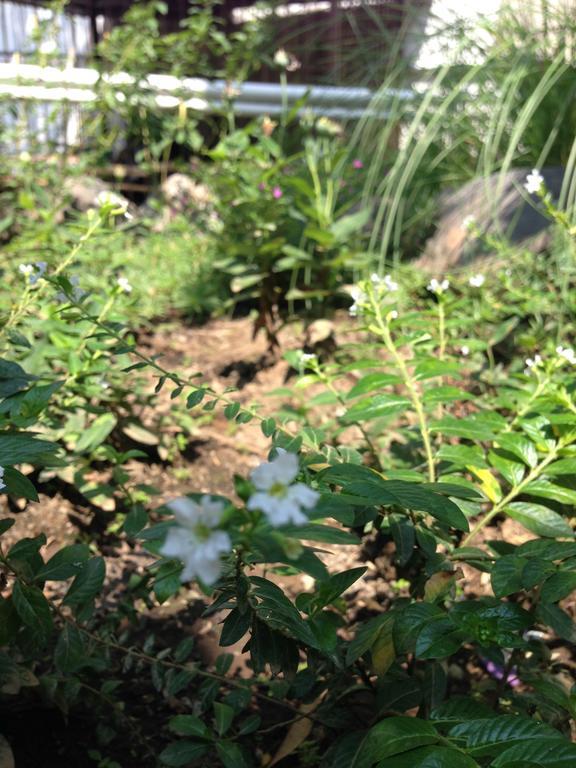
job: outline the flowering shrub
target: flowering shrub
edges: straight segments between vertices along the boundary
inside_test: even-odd
[[[91,539],[61,547],[46,557],[44,535],[2,544],[15,519],[10,513],[0,520],[0,694],[10,698],[39,685],[45,698],[68,713],[88,694],[111,711],[118,732],[137,727],[124,712],[121,682],[146,667],[159,701],[168,701],[166,746],[142,759],[168,766],[221,764],[225,768],[248,768],[290,757],[301,767],[466,768],[568,767],[576,758],[569,730],[576,713],[573,690],[564,673],[569,664],[549,651],[575,641],[569,600],[576,586],[574,525],[576,446],[576,404],[571,378],[576,355],[554,317],[518,289],[514,273],[432,278],[428,286],[400,273],[362,280],[354,291],[350,329],[353,340],[327,361],[309,353],[290,352],[303,407],[280,410],[273,418],[227,394],[184,377],[144,353],[121,320],[122,302],[131,301],[131,283],[117,275],[105,297],[88,293],[72,270],[75,252],[54,269],[40,262],[14,270],[23,290],[3,324],[2,341],[6,354],[0,365],[0,491],[11,500],[35,501],[46,477],[73,466],[78,489],[84,489],[81,470],[105,459],[114,466],[115,494],[125,500],[120,521],[106,518],[107,532],[147,548],[152,560],[119,604],[109,607],[104,557]],[[116,448],[112,436],[131,419],[133,398],[154,402],[138,378],[145,369],[157,377],[156,393],[169,386],[172,400],[187,403],[176,415],[184,420],[187,410],[220,408],[231,422],[258,420],[271,443],[270,456],[246,477],[236,476],[234,497],[193,493],[151,510],[151,489],[132,481],[125,464],[134,453]],[[132,641],[141,605],[166,604],[192,579],[206,598],[205,615],[222,614],[221,647],[241,646],[250,656],[250,678],[229,675],[232,656],[223,653],[212,668],[192,657],[191,639]],[[368,581],[384,548],[394,572],[389,591],[359,610],[345,593]],[[325,552],[345,546],[363,552],[363,565],[332,568]],[[274,580],[276,573],[304,575],[292,598]],[[495,524],[511,519],[522,532],[509,540]],[[95,217],[85,238],[100,225]],[[539,186],[543,205],[552,205]],[[510,330],[525,325],[511,341]],[[47,351],[39,361],[34,346]]]

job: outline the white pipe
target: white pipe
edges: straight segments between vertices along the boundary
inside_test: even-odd
[[[100,79],[109,85],[118,88],[115,95],[119,102],[148,93],[153,96],[158,107],[165,109],[174,108],[183,102],[190,110],[205,111],[230,106],[237,115],[280,114],[285,105],[291,106],[306,96],[305,109],[327,117],[358,119],[367,114],[386,118],[387,111],[370,106],[375,94],[367,88],[351,88],[324,86],[290,85],[283,87],[279,84],[246,82],[242,83],[229,83],[223,80],[209,80],[198,78],[180,79],[170,75],[152,74],[139,81],[127,73],[100,74],[94,69],[68,67],[64,69],[12,62],[7,64],[0,63],[0,93],[18,99],[54,101],[90,102],[98,99],[94,87]],[[390,89],[386,94],[404,100],[412,98],[411,91]],[[123,92],[122,87],[136,88],[139,93],[127,95]]]

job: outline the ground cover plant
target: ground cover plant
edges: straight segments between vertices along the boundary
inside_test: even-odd
[[[3,326],[1,465],[3,492],[13,506],[20,498],[37,504],[38,490],[60,476],[93,502],[92,518],[78,541],[45,553],[46,536],[11,538],[19,507],[10,506],[2,520],[2,698],[23,708],[49,704],[73,719],[94,706],[100,721],[77,764],[185,766],[217,761],[226,766],[284,764],[335,766],[568,766],[574,759],[572,669],[574,567],[573,474],[576,436],[572,373],[576,358],[565,337],[570,325],[556,325],[559,298],[573,295],[554,287],[554,304],[535,301],[532,285],[519,288],[518,275],[527,268],[525,255],[499,274],[433,278],[414,289],[413,274],[374,275],[355,286],[347,328],[353,338],[330,359],[297,349],[287,352],[301,397],[272,413],[184,374],[145,352],[121,316],[133,286],[120,275],[105,295],[87,292],[72,262],[111,214],[107,208],[92,216],[72,258],[50,268],[38,262],[17,269],[22,290]],[[176,420],[220,412],[234,425],[253,424],[269,439],[270,454],[248,473],[235,475],[229,496],[216,487],[153,505],[156,489],[132,479],[130,460],[142,458],[142,447],[128,447],[121,437],[163,430],[162,423],[138,425],[139,406],[168,390]],[[198,583],[205,616],[219,615],[223,652],[211,666],[201,662],[192,634],[140,629],[142,612],[173,600],[190,579]],[[117,542],[148,555],[119,596],[106,578],[106,550]],[[382,563],[382,553],[395,574],[394,587],[359,611],[350,597]],[[144,736],[129,688],[135,685],[150,696],[159,737]],[[331,566],[325,552],[341,548],[362,553],[347,568]],[[243,648],[248,665],[243,676],[230,675],[230,646]],[[531,183],[561,226],[570,224],[553,207],[536,175]],[[508,541],[495,522],[512,519],[523,532]],[[305,584],[287,591],[283,579],[303,573]],[[90,482],[96,467],[107,469],[107,482]],[[114,498],[113,513],[98,504]]]
[[[576,459],[574,218],[569,198],[572,149],[559,121],[544,150],[536,112],[556,93],[541,83],[571,81],[567,66],[535,72],[532,47],[528,66],[499,106],[506,137],[483,144],[481,108],[462,124],[474,141],[456,141],[452,109],[472,75],[507,77],[494,61],[467,72],[443,70],[440,108],[433,92],[410,105],[407,140],[393,149],[394,113],[374,153],[366,138],[383,123],[362,121],[352,139],[342,125],[293,113],[220,128],[217,141],[201,145],[195,180],[207,183],[209,204],[190,219],[180,211],[167,223],[154,217],[155,199],[141,209],[108,192],[86,213],[72,210],[63,183],[70,170],[56,161],[25,153],[2,170],[2,293],[0,309],[0,765],[186,766],[333,768],[567,768],[576,762],[574,669],[576,566]],[[520,193],[550,220],[550,252],[541,258],[468,220],[460,224],[487,254],[468,270],[426,275],[398,258],[411,240],[402,218],[459,164],[469,174],[475,146],[498,164],[532,161]],[[168,164],[175,143],[189,150],[200,134],[194,117],[188,135],[174,139],[181,113],[157,146],[143,139],[143,162]],[[168,56],[152,7],[135,9],[140,41],[151,39],[142,73]],[[215,39],[218,56],[227,45],[207,8],[173,44]],[[568,165],[560,202],[548,192],[538,169],[547,149]],[[175,309],[197,320],[226,306],[247,317],[189,326]],[[131,27],[109,40],[109,55],[120,67]],[[138,136],[147,120],[129,109]],[[386,159],[387,174],[373,187],[380,164]]]

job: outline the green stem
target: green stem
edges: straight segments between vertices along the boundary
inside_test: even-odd
[[[374,310],[378,330],[384,341],[386,347],[392,356],[400,373],[417,416],[420,432],[424,447],[428,471],[429,482],[435,482],[436,478],[435,462],[432,447],[432,442],[423,403],[414,380],[410,374],[405,360],[397,350],[391,335],[388,323],[383,317],[380,306],[372,291],[370,291],[370,298]]]
[[[558,456],[558,452],[568,444],[572,440],[560,441],[548,455],[530,471],[522,481],[511,489],[475,526],[465,538],[462,542],[461,546],[467,546],[485,526],[489,524],[491,520],[504,510],[507,505],[520,495],[526,486],[537,478],[549,464],[553,462]]]

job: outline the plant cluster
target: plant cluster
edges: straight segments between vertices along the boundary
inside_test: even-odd
[[[301,766],[410,768],[563,768],[575,762],[576,748],[570,739],[575,703],[568,656],[553,649],[568,649],[576,636],[569,602],[576,586],[574,523],[576,447],[576,405],[572,376],[576,358],[564,324],[557,324],[559,297],[572,295],[555,285],[551,306],[535,300],[534,285],[517,288],[525,259],[498,273],[434,278],[416,288],[412,273],[375,275],[354,287],[349,330],[353,338],[329,360],[298,351],[288,353],[302,398],[271,417],[258,408],[175,372],[144,352],[122,317],[133,286],[120,274],[106,296],[88,292],[75,264],[114,208],[105,204],[66,259],[59,263],[25,262],[16,270],[22,291],[2,325],[4,356],[0,370],[0,484],[11,504],[22,498],[40,504],[38,492],[62,476],[87,498],[114,498],[114,512],[97,518],[108,536],[149,552],[149,564],[132,577],[126,594],[111,608],[102,545],[90,527],[84,540],[45,554],[46,536],[18,538],[0,546],[0,695],[9,701],[39,687],[45,700],[71,716],[88,697],[107,715],[90,758],[102,766],[113,765],[105,751],[127,732],[133,754],[151,765],[249,767],[289,758]],[[218,409],[233,423],[258,422],[271,443],[270,456],[246,477],[235,476],[235,495],[189,494],[152,509],[153,488],[132,481],[129,462],[139,451],[123,447],[118,435],[135,423],[140,402],[154,402],[147,373],[156,378],[155,394],[169,387],[177,420]],[[135,639],[140,606],[167,603],[194,579],[205,596],[205,615],[223,614],[221,647],[240,646],[249,655],[250,678],[231,676],[232,654],[222,654],[211,668],[196,657],[193,637]],[[158,701],[177,702],[177,714],[166,712],[161,750],[141,735],[141,726],[125,706],[126,687],[146,670]],[[385,550],[396,577],[383,598],[361,612],[348,597],[369,580]],[[536,170],[528,181],[529,189],[571,237],[570,220],[554,207]],[[325,551],[344,547],[364,553],[351,568],[332,567]],[[285,592],[277,577],[301,573],[314,587]],[[89,470],[98,464],[109,469],[109,483],[90,486]],[[10,536],[14,513],[0,520],[2,539]],[[506,520],[519,527],[512,538],[502,531]],[[146,429],[162,431],[162,420]]]

